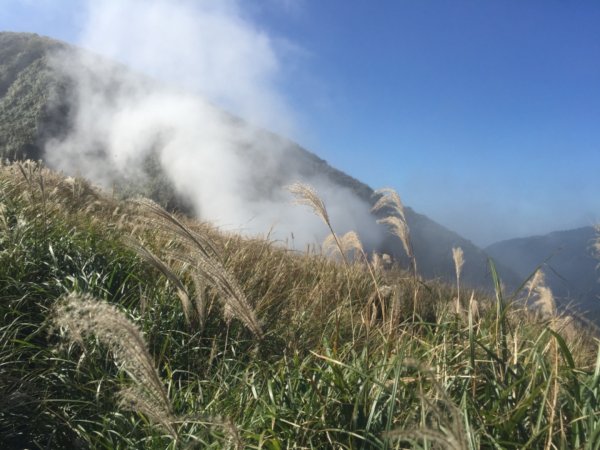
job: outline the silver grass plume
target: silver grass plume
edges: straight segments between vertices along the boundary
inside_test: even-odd
[[[302,183],[297,182],[287,186],[287,190],[295,197],[295,204],[307,206],[312,209],[315,214],[322,219],[328,228],[335,243],[346,265],[348,265],[348,261],[345,254],[343,246],[335,232],[330,221],[328,213],[324,203],[312,186]]]
[[[373,253],[371,261],[372,261],[371,265],[375,271],[380,271],[385,269],[389,269],[392,265],[392,260],[390,255],[383,253],[381,254],[374,252]]]
[[[296,204],[310,207],[315,213],[319,217],[324,221],[326,225],[331,226],[328,214],[324,203],[312,186],[298,182],[287,186],[288,191],[294,195]]]
[[[196,315],[191,302],[190,296],[186,287],[177,275],[161,260],[149,250],[132,239],[126,239],[128,246],[132,249],[145,261],[164,275],[171,284],[175,287],[177,295],[180,300],[187,325],[192,325],[196,320]],[[201,317],[198,317],[200,326],[203,327],[203,322]]]
[[[63,331],[64,335],[69,341],[83,345],[86,338],[94,337],[111,351],[117,365],[131,377],[135,383],[119,392],[121,407],[137,411],[147,416],[152,421],[166,430],[174,437],[178,436],[174,426],[175,420],[168,397],[154,364],[141,331],[120,311],[114,306],[88,295],[71,293],[58,302],[52,314],[52,325]]]
[[[383,264],[381,255],[375,252],[374,251],[371,260],[371,264],[374,271],[381,271],[383,267]]]
[[[139,244],[133,246],[140,256],[148,261],[162,272],[176,287],[184,309],[184,314],[194,315],[196,319],[202,326],[206,317],[205,313],[206,308],[202,285],[207,285],[214,289],[218,295],[218,299],[222,304],[228,320],[233,317],[239,320],[260,340],[263,336],[262,329],[254,311],[238,282],[225,266],[221,257],[211,239],[207,236],[192,230],[157,204],[149,200],[143,199],[136,202],[152,212],[151,221],[162,234],[172,239],[180,246],[176,249],[166,251],[169,260],[178,264],[182,272],[190,273],[195,285],[196,295],[194,299],[194,309],[189,299],[189,295],[183,284],[172,268]]]
[[[552,318],[556,316],[556,303],[551,289],[546,285],[544,272],[539,268],[532,279],[527,284],[527,288],[529,292],[528,299],[533,295],[535,299],[533,304],[544,318]]]
[[[460,278],[462,270],[464,263],[464,253],[461,247],[453,247],[452,250],[453,259],[455,267],[456,276],[457,284],[457,297],[456,312],[460,314]]]
[[[394,216],[389,216],[384,218],[376,220],[380,224],[386,225],[392,234],[396,236],[400,239],[406,254],[411,258],[413,257],[409,237],[409,228],[406,222],[402,219],[398,217]]]
[[[382,211],[388,212],[388,216],[378,220],[376,222],[385,225],[389,228],[390,232],[399,238],[407,255],[411,261],[413,275],[417,277],[417,268],[416,261],[410,237],[410,230],[406,219],[404,206],[397,192],[390,188],[382,188],[374,192],[373,196],[380,196],[371,210],[374,213]]]
[[[525,305],[526,307],[530,299],[535,292],[539,284],[544,284],[544,280],[545,276],[543,271],[541,269],[537,269],[531,278],[526,284],[525,286],[528,292],[525,301]]]
[[[372,212],[376,212],[386,208],[391,208],[400,218],[406,222],[404,207],[399,195],[394,189],[390,188],[380,188],[374,192],[373,196],[379,196],[379,198],[375,204],[372,208]]]
[[[358,234],[354,231],[350,231],[341,236],[329,234],[322,244],[323,250],[326,254],[337,254],[343,257],[348,255],[353,251],[358,252],[358,254],[364,254],[364,250]],[[338,241],[341,245],[341,249],[338,245]]]

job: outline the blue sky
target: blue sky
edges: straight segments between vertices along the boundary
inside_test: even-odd
[[[390,186],[397,189],[407,204],[483,246],[496,240],[594,224],[600,217],[600,1],[515,1],[427,1],[256,0],[241,2],[243,15],[272,38],[283,68],[277,82],[299,124],[291,137],[335,166],[374,187]],[[32,31],[77,43],[85,11],[81,2],[52,0],[0,0],[0,29]]]

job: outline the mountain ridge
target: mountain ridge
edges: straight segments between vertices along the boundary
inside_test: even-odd
[[[596,321],[600,316],[600,284],[598,280],[600,275],[597,270],[598,261],[592,253],[592,245],[598,235],[592,226],[568,230],[555,231],[547,234],[501,241],[486,247],[485,251],[502,263],[511,262],[511,268],[523,279],[528,278],[539,265],[544,272],[547,283],[561,304],[565,306],[572,304],[578,310],[586,314],[592,315]]]

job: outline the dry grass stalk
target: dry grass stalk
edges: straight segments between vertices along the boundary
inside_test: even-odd
[[[218,298],[223,306],[228,319],[235,318],[241,321],[259,339],[263,337],[263,332],[254,311],[242,289],[235,278],[229,272],[220,261],[204,257],[197,253],[179,251],[170,255],[171,259],[182,264],[182,267],[186,268],[200,278],[208,283],[218,294]]]
[[[350,231],[340,237],[333,234],[328,235],[322,244],[323,250],[326,254],[336,254],[342,257],[348,257],[352,251],[356,256],[360,255],[364,255],[364,250],[358,234],[354,231]],[[338,245],[338,241],[341,245],[341,249]]]
[[[205,323],[208,313],[208,308],[207,301],[205,293],[206,288],[206,284],[203,280],[199,275],[200,274],[194,272],[192,275],[193,285],[194,283],[195,294],[193,298],[194,302],[195,311],[201,327],[202,329]]]
[[[180,279],[178,275],[174,272],[161,260],[149,250],[132,239],[128,239],[126,242],[129,247],[133,250],[145,261],[163,274],[176,289],[177,295],[181,302],[187,325],[192,325],[196,320],[189,294],[186,287]],[[202,327],[203,322],[199,319],[199,323]]]
[[[377,212],[386,209],[390,209],[403,220],[406,222],[406,219],[404,211],[404,206],[398,194],[394,189],[390,188],[381,188],[374,192],[374,195],[378,195],[380,197],[372,208],[372,212]]]
[[[121,405],[144,414],[155,423],[162,426],[173,436],[178,436],[174,427],[175,420],[168,397],[141,332],[126,316],[112,305],[89,296],[72,293],[64,298],[54,309],[52,322],[54,326],[63,330],[69,341],[83,345],[85,339],[93,336],[110,349],[118,366],[124,370],[133,380],[135,384],[120,391]]]
[[[479,320],[480,316],[479,303],[475,298],[475,292],[473,291],[471,296],[469,300],[469,310],[472,316],[474,321],[476,322]]]
[[[167,230],[176,236],[180,238],[182,242],[186,242],[189,244],[193,244],[195,249],[208,258],[216,258],[220,260],[219,254],[211,239],[206,235],[193,231],[174,216],[152,200],[145,198],[133,199],[134,203],[151,212],[150,222],[158,226],[161,231]]]
[[[539,309],[543,317],[554,317],[556,314],[556,305],[553,294],[550,288],[546,286],[538,286],[537,290],[539,297],[535,304]]]
[[[342,243],[340,241],[333,228],[325,205],[315,190],[309,185],[297,182],[287,186],[288,191],[295,197],[295,204],[307,206],[312,209],[315,214],[320,218],[321,218],[328,228],[333,239],[341,254],[345,264],[348,265],[348,261],[345,254]]]
[[[404,206],[397,192],[390,188],[383,188],[374,192],[373,196],[380,196],[371,210],[373,213],[382,212],[389,215],[381,219],[377,220],[377,223],[386,225],[389,229],[391,233],[399,238],[408,257],[411,263],[414,287],[413,292],[413,321],[416,316],[419,291],[419,285],[417,264],[410,237],[410,231],[405,214]]]
[[[195,314],[193,310],[187,291],[172,269],[141,246],[134,247],[142,257],[148,260],[171,280],[177,288],[184,309],[190,316],[194,315],[200,324],[204,324],[206,306],[199,287],[203,284],[201,280],[214,289],[218,294],[218,298],[228,319],[234,317],[242,322],[259,340],[263,335],[262,329],[253,309],[234,276],[226,268],[221,257],[212,241],[207,235],[203,235],[192,230],[175,217],[153,202],[148,200],[138,200],[138,203],[150,210],[152,214],[151,223],[155,225],[161,233],[170,237],[174,235],[176,246],[171,250],[165,252],[170,260],[177,263],[182,273],[189,272],[196,285]]]
[[[542,270],[538,269],[534,274],[530,281],[526,285],[528,292],[527,296],[525,300],[525,306],[527,306],[529,300],[534,293],[539,284],[543,285],[545,281],[544,280],[545,276]]]
[[[375,252],[374,252],[372,257],[371,259],[371,263],[373,270],[377,272],[383,270],[383,260],[381,255]]]
[[[380,271],[392,268],[393,263],[392,259],[389,255],[385,253],[381,254],[374,252],[371,259],[371,265],[374,271]]]
[[[528,295],[526,302],[533,296],[535,298],[534,305],[543,318],[554,318],[556,315],[556,303],[552,292],[545,282],[545,275],[541,269],[538,269],[532,279],[527,283]]]
[[[315,214],[319,217],[331,228],[329,217],[324,203],[312,186],[298,182],[288,186],[287,187],[288,191],[294,195],[296,204],[307,206],[313,210]]]
[[[460,301],[460,278],[462,270],[464,263],[464,253],[461,247],[453,247],[452,252],[455,268],[457,284],[457,295],[456,312],[459,313],[461,308]]]
[[[388,212],[387,216],[376,222],[385,225],[390,229],[390,232],[399,238],[407,255],[411,261],[412,268],[415,279],[417,276],[417,268],[416,261],[410,237],[410,231],[405,214],[404,206],[399,196],[396,191],[390,188],[383,188],[376,191],[373,195],[380,197],[372,208],[372,212]]]
[[[392,297],[390,317],[389,324],[389,331],[390,335],[393,332],[395,325],[399,323],[401,315],[401,300],[402,294],[401,289],[398,285],[395,290]]]
[[[385,225],[390,229],[391,233],[397,236],[401,241],[404,249],[407,255],[412,259],[413,257],[409,234],[409,230],[408,226],[406,222],[400,218],[395,216],[390,216],[377,220],[377,224],[378,223]]]

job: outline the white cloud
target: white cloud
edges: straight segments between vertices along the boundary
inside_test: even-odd
[[[332,222],[339,233],[355,230],[368,245],[375,246],[381,234],[369,212],[368,204],[314,171],[315,163],[302,154],[288,151],[289,144],[277,137],[241,122],[210,104],[224,105],[250,122],[278,131],[291,128],[295,119],[278,87],[282,59],[274,48],[273,38],[244,15],[239,2],[231,0],[224,1],[109,0],[89,3],[81,44],[101,54],[121,61],[141,72],[158,78],[161,82],[152,82],[99,58],[84,54],[78,59],[69,54],[56,57],[54,66],[75,84],[73,99],[74,127],[69,135],[46,146],[49,163],[68,172],[81,174],[108,186],[119,177],[143,177],[139,169],[150,152],[156,152],[164,171],[180,194],[190,200],[199,216],[220,226],[253,234],[265,234],[275,225],[274,238],[285,239],[294,234],[296,245],[319,242],[328,234],[324,225],[306,209],[291,204],[291,198],[283,186],[301,180],[314,185],[327,203]]]
[[[123,62],[142,72],[178,85],[201,94],[213,102],[261,126],[284,133],[292,132],[294,120],[284,96],[278,89],[280,70],[279,56],[275,51],[272,38],[245,17],[237,1],[227,0],[214,1],[206,0],[193,1],[175,0],[107,0],[88,2],[89,16],[81,41],[82,46]]]

